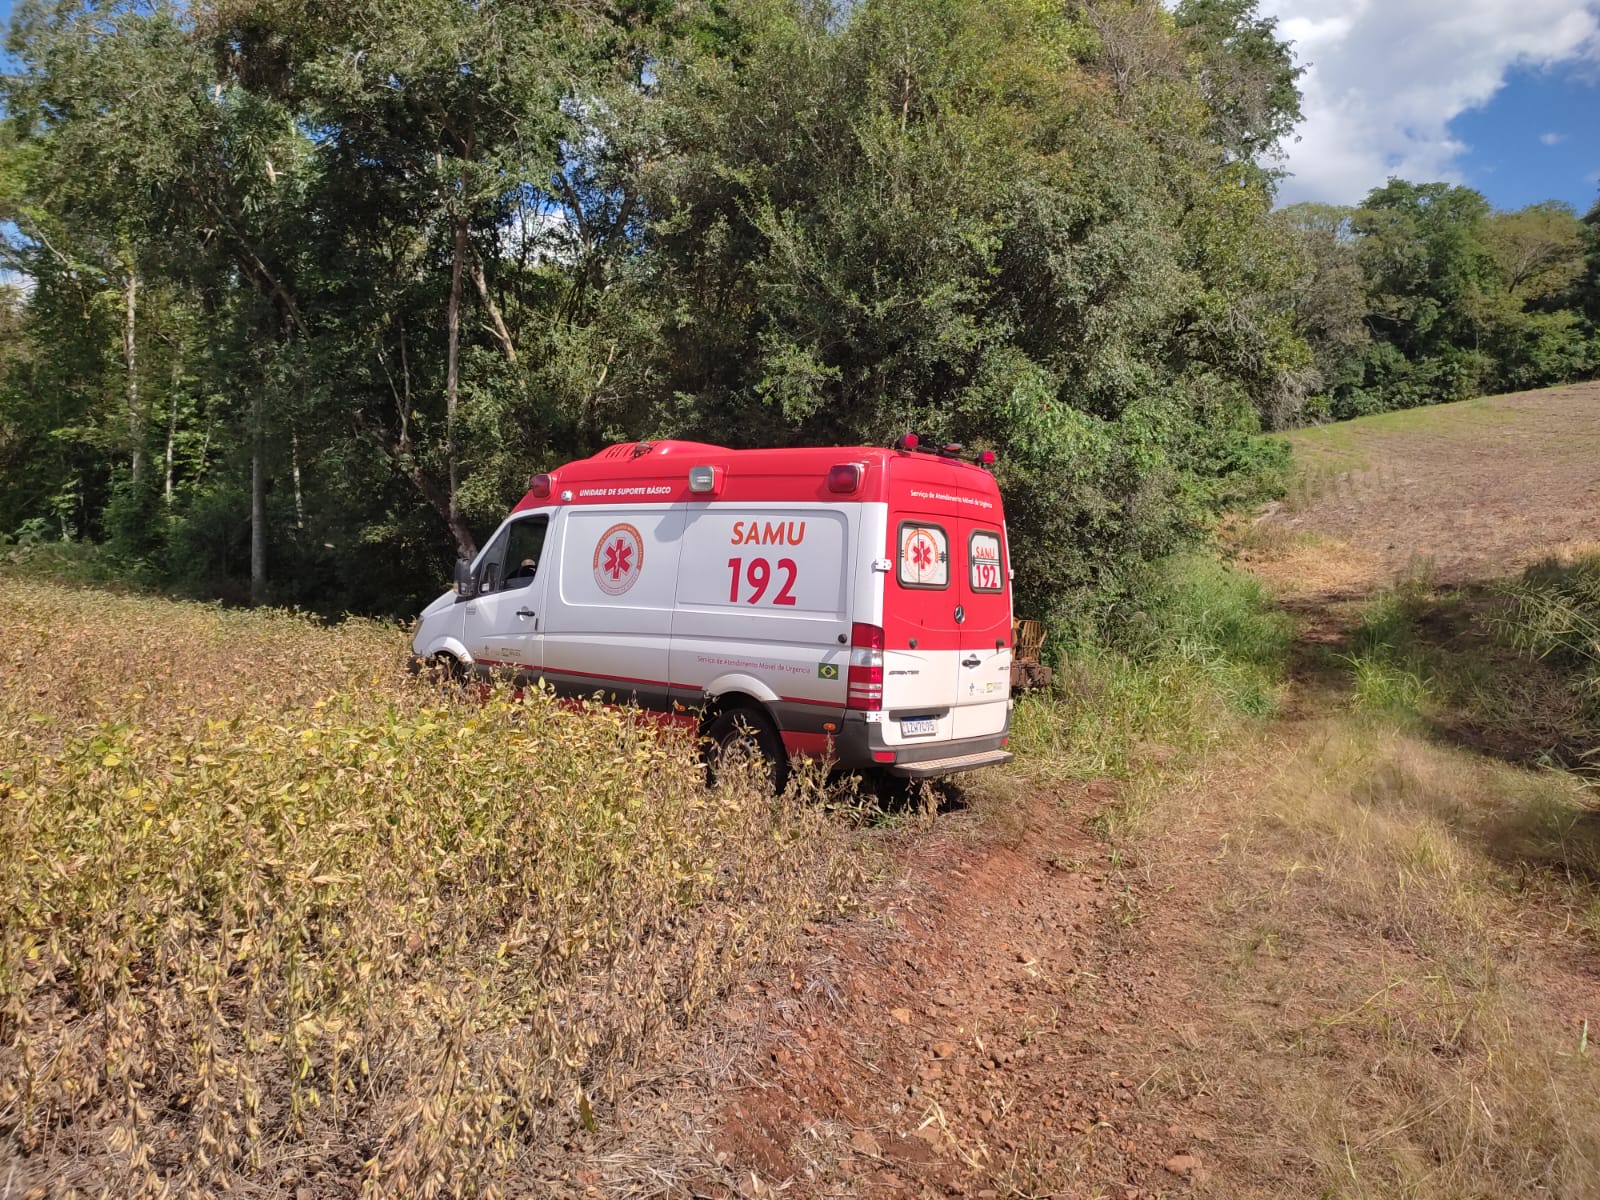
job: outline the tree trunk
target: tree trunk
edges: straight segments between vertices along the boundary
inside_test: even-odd
[[[164,484],[163,493],[165,505],[171,506],[173,498],[175,440],[179,411],[179,396],[182,384],[183,362],[182,343],[179,339],[173,346],[173,361],[168,424],[164,458]]]
[[[466,216],[456,214],[452,217],[453,235],[452,273],[447,312],[446,445],[448,469],[448,509],[447,522],[457,542],[458,554],[464,558],[471,558],[476,552],[475,543],[469,532],[464,539],[461,532],[466,528],[459,509],[459,461],[457,435],[457,419],[459,388],[460,313],[463,275],[468,248],[468,230]]]
[[[133,485],[137,488],[142,481],[144,470],[143,422],[139,407],[136,340],[136,307],[137,275],[130,267],[125,283],[124,300],[123,350],[127,376],[126,389],[129,435],[132,446],[131,455],[131,472]]]
[[[476,538],[459,514],[452,514],[448,495],[420,467],[412,454],[409,442],[398,442],[382,430],[361,422],[357,426],[373,436],[379,446],[401,472],[447,524],[458,547],[458,552],[463,559],[471,559],[477,555]]]
[[[472,277],[481,301],[484,305],[491,321],[493,331],[500,344],[509,364],[514,367],[519,363],[514,344],[501,312],[489,291],[481,262],[474,255],[472,263]],[[521,378],[519,373],[518,380],[520,386]]]
[[[251,542],[250,557],[251,569],[250,598],[253,605],[261,604],[264,595],[266,580],[266,543],[265,472],[263,459],[262,406],[261,392],[264,385],[258,383],[252,402],[251,421]]]
[[[291,431],[291,451],[292,473],[297,530],[304,530],[304,513],[300,463],[298,455],[298,433]]]

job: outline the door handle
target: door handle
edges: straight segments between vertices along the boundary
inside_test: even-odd
[[[962,666],[968,668],[975,668],[981,665],[981,658],[976,655],[972,655],[960,661]]]
[[[532,618],[537,614],[532,610],[525,607],[516,611],[515,615],[522,618]]]

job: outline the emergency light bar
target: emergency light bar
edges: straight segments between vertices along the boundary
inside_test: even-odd
[[[958,458],[964,453],[964,447],[958,443],[948,443],[937,449],[922,446],[918,435],[908,432],[895,441],[894,449],[905,452],[931,453],[943,458]],[[982,450],[972,460],[979,466],[989,468],[997,462],[997,456],[993,450]]]

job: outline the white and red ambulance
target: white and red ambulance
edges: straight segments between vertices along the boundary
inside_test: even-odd
[[[691,726],[716,749],[741,740],[760,749],[781,773],[792,756],[824,757],[846,768],[879,767],[906,777],[940,775],[1007,761],[1012,626],[1009,546],[990,453],[971,463],[953,446],[929,453],[910,435],[893,447],[741,450],[674,440],[620,444],[531,480],[530,490],[472,563],[458,565],[457,585],[425,609],[412,644],[417,658],[460,670],[545,682],[559,693],[635,704]]]

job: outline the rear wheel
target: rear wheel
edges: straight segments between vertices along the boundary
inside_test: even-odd
[[[787,780],[788,770],[787,755],[780,737],[772,722],[761,713],[746,708],[735,708],[719,712],[708,722],[703,733],[708,784],[715,785],[719,775],[739,770],[742,764],[750,764],[745,769],[759,770],[768,780],[774,793],[781,791]]]

